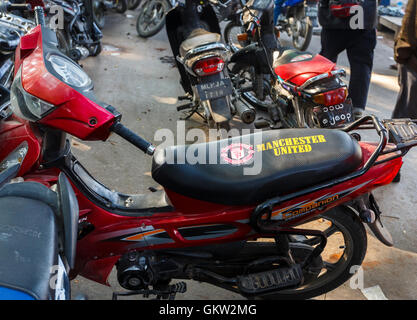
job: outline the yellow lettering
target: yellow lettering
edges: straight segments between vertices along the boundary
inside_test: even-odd
[[[304,137],[305,140],[306,138],[307,144],[308,144],[312,143],[310,141],[310,137]]]
[[[323,135],[318,135],[319,142],[323,142],[321,143],[325,142],[326,142],[326,141]]]
[[[311,145],[306,145],[304,146],[305,152],[310,152],[312,149]]]
[[[304,138],[300,137],[301,138],[298,138],[300,144],[305,144]]]
[[[312,139],[312,143],[318,143],[319,142],[317,138],[317,136],[313,136],[311,137]]]
[[[304,146],[303,145],[299,145],[298,148],[300,153],[304,153],[305,151],[304,150]]]
[[[284,141],[285,140],[281,139],[277,142],[279,142],[279,146],[281,147],[285,146]]]
[[[292,144],[291,138],[286,138],[285,141],[286,146],[291,146]]]
[[[280,156],[281,153],[279,148],[275,148],[277,149],[274,149],[274,152],[275,156]]]
[[[269,141],[266,145],[266,150],[270,150],[273,149],[271,144]]]
[[[277,140],[274,140],[273,143],[273,147],[275,148],[279,148],[279,145]]]
[[[288,152],[287,153],[287,149],[288,148],[284,147],[279,148],[281,149],[281,154],[287,154]]]
[[[263,144],[259,145],[257,145],[257,150],[258,152],[265,151],[265,145]]]

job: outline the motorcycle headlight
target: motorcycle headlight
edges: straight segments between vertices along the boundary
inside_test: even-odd
[[[54,108],[54,105],[48,103],[32,95],[25,91],[22,85],[21,78],[21,67],[17,73],[15,78],[12,84],[10,92],[10,98],[11,108],[14,113],[21,118],[31,121],[36,121],[43,118],[47,114]]]
[[[81,69],[81,67],[70,60],[60,55],[52,54],[47,57],[47,59],[51,65],[54,70],[60,78],[60,80],[67,84],[71,86],[76,87],[82,88],[90,85],[92,81],[88,75]]]

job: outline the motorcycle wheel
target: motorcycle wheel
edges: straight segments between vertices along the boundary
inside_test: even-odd
[[[105,11],[103,7],[101,6],[101,2],[98,0],[94,0],[93,3],[93,9],[92,11],[93,15],[93,19],[94,21],[101,30],[104,27],[105,23]]]
[[[307,49],[311,41],[313,32],[313,26],[311,21],[309,17],[304,16],[300,19],[293,19],[293,22],[291,26],[292,34],[292,39],[294,47],[299,50],[304,51]]]
[[[139,5],[141,1],[142,0],[128,0],[127,3],[127,8],[130,10],[135,10]]]
[[[137,32],[140,37],[147,38],[152,36],[158,33],[163,27],[165,23],[165,16],[169,9],[169,5],[166,0],[149,0],[144,3],[141,9],[137,20],[136,27]]]
[[[242,33],[242,26],[234,21],[231,21],[226,24],[223,34],[223,37],[225,42],[230,48],[233,53],[234,53],[241,49],[249,44],[250,43],[243,42],[238,40],[237,37],[238,34]]]
[[[100,54],[102,50],[102,46],[101,42],[96,45],[89,48],[90,56],[94,56],[94,57],[99,55]]]
[[[116,12],[120,13],[124,13],[127,9],[127,0],[116,0],[116,4],[115,8]]]
[[[67,38],[67,36],[64,30],[56,30],[56,35],[58,43],[58,47],[59,51],[60,51],[66,55],[69,56],[70,46],[69,47],[69,42]]]
[[[367,238],[366,231],[363,224],[355,213],[348,208],[340,206],[333,209],[323,214],[317,216],[308,222],[298,226],[302,228],[320,230],[326,234],[328,242],[321,256],[323,263],[321,269],[309,272],[305,277],[303,285],[299,288],[282,290],[278,292],[256,297],[262,299],[309,299],[318,296],[335,289],[351,278],[354,273],[351,268],[355,266],[360,266],[365,256],[367,247]],[[290,239],[290,247],[295,244],[313,246],[319,243],[319,237],[295,237]],[[304,260],[306,256],[297,256],[295,251],[294,258],[296,262],[300,262]],[[318,269],[315,262],[313,268]]]
[[[228,73],[233,77],[237,77],[239,83],[235,84],[235,88],[239,90],[240,89],[244,91],[241,95],[242,98],[253,107],[258,108],[263,111],[267,111],[271,106],[275,104],[270,94],[270,85],[267,79],[264,79],[264,95],[265,99],[262,100],[258,98],[254,90],[248,91],[244,90],[248,87],[253,87],[255,74],[252,66],[246,66],[240,67],[235,65]]]

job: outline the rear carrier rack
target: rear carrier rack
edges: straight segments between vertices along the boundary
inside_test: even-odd
[[[392,119],[380,121],[376,116],[370,115],[361,118],[340,129],[345,132],[350,132],[354,130],[369,129],[375,129],[379,136],[379,141],[378,145],[363,167],[359,170],[349,174],[308,188],[280,197],[271,198],[257,206],[251,214],[250,219],[251,226],[257,231],[262,233],[306,235],[314,235],[320,237],[320,242],[301,265],[302,268],[307,267],[314,258],[318,257],[326,245],[327,238],[321,231],[313,230],[295,229],[281,226],[279,222],[271,219],[273,208],[293,199],[331,187],[364,175],[371,167],[403,156],[413,147],[417,145],[417,120],[405,119]],[[388,141],[392,142],[396,146],[385,149]],[[385,157],[378,161],[379,156],[392,154],[392,156]]]

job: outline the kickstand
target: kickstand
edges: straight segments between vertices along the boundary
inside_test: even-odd
[[[196,114],[202,118],[202,119],[206,121],[206,117],[205,117],[199,112],[198,111],[198,106],[196,106],[192,108],[193,109],[189,111],[184,118],[180,118],[180,120],[187,120],[195,114]]]

